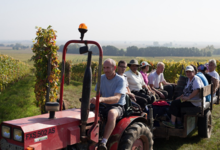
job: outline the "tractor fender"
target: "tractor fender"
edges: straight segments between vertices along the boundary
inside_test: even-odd
[[[126,129],[127,129],[128,126],[134,122],[142,122],[146,124],[147,124],[147,119],[143,117],[139,116],[128,116],[130,117],[126,117],[120,120],[116,125],[116,126],[113,131],[108,141],[107,146],[109,150],[117,150],[118,148],[118,144],[120,141],[121,137]]]

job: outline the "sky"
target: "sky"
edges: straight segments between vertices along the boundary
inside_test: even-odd
[[[46,29],[50,24],[54,30],[57,30],[57,40],[64,40],[79,39],[80,35],[78,31],[78,27],[80,23],[84,23],[88,26],[88,31],[85,36],[85,39],[90,40],[115,41],[174,41],[207,42],[219,42],[220,25],[220,21],[219,17],[220,13],[220,0],[35,0],[0,0],[0,40],[33,40],[36,36],[36,32],[35,25]]]

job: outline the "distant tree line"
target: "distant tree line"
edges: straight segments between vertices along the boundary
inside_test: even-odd
[[[199,49],[194,47],[190,48],[179,48],[159,47],[153,47],[139,48],[136,46],[131,46],[126,49],[128,50],[119,49],[116,47],[112,46],[108,45],[110,46],[102,46],[103,52],[104,55],[115,56],[148,56],[152,57],[161,56],[212,56],[212,54],[216,54],[217,53],[213,46],[208,46],[200,50]],[[69,45],[67,49],[67,53],[79,54],[79,51],[80,45],[76,44],[72,44],[74,45]],[[98,47],[92,45],[89,50],[93,52],[93,54],[98,55],[99,53]],[[64,45],[61,45],[59,51],[62,52],[63,50]],[[220,48],[218,51],[220,55]]]
[[[220,49],[216,49],[213,51],[213,55],[220,55]]]
[[[25,49],[29,48],[29,46],[25,46],[19,43],[15,43],[17,44],[12,44],[8,45],[0,44],[0,46],[5,47],[5,46],[8,47],[12,47],[12,49],[17,50],[21,49]]]
[[[29,48],[29,46],[25,46],[19,43],[16,43],[14,46],[12,43],[12,49],[17,50],[21,49],[25,49]]]

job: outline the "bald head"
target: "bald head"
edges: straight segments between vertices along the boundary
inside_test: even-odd
[[[112,59],[109,58],[105,60],[103,64],[103,70],[107,78],[107,79],[111,79],[115,76],[116,62]]]
[[[109,58],[105,60],[103,64],[110,63],[114,68],[116,65],[116,63],[113,59]]]

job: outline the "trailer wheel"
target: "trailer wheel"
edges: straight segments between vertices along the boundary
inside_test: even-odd
[[[152,134],[148,127],[144,124],[140,122],[136,122],[131,125],[131,126],[127,128],[123,134],[119,143],[119,145],[118,150],[152,150],[153,148],[153,139]]]
[[[212,127],[212,117],[211,112],[210,110],[206,110],[204,113],[204,117],[199,117],[198,120],[198,135],[201,137],[205,138],[209,138],[211,137]]]

